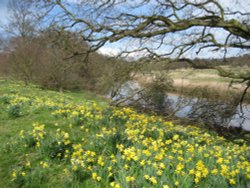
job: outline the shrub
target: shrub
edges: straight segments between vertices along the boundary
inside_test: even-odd
[[[9,97],[5,95],[6,96],[1,96],[0,99],[3,103],[4,104],[10,104],[10,97]]]
[[[16,118],[21,116],[22,114],[21,110],[21,106],[18,104],[14,104],[16,105],[10,105],[8,109],[8,113],[9,117]]]

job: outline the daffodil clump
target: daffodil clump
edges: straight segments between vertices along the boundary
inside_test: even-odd
[[[95,121],[99,121],[102,117],[100,116],[102,115],[100,109],[101,111],[100,107],[98,107],[96,103],[93,102],[93,103],[88,102],[87,104],[83,105],[76,105],[76,106],[68,104],[59,108],[52,113],[52,114],[56,116],[60,116],[65,117],[71,120],[72,124],[76,125],[80,125],[88,123],[89,124],[94,124]]]
[[[194,126],[181,126],[154,116],[138,113],[130,108],[123,108],[101,107],[95,102],[86,100],[78,104],[71,103],[69,99],[65,100],[50,99],[31,97],[29,101],[31,105],[30,109],[46,108],[51,121],[37,121],[27,130],[20,129],[19,139],[16,143],[23,152],[23,157],[19,156],[20,161],[14,165],[10,174],[14,183],[18,186],[22,185],[28,187],[38,182],[43,183],[42,179],[48,179],[46,183],[50,183],[51,174],[56,177],[53,181],[57,186],[62,185],[68,187],[90,187],[139,188],[148,187],[164,188],[181,187],[185,188],[196,187],[216,187],[220,188],[229,187],[248,187],[250,180],[250,146],[243,140],[238,140],[237,144],[229,141],[222,137]],[[34,140],[35,144],[26,144],[30,137]],[[29,114],[32,115],[32,109]]]

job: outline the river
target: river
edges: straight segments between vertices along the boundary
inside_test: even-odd
[[[190,113],[193,109],[193,105],[197,102],[198,99],[185,96],[181,96],[176,94],[168,93],[167,92],[165,99],[165,100],[168,101],[167,105],[171,104],[171,109],[176,110],[175,115],[176,116],[180,118],[188,118]],[[237,127],[241,126],[244,130],[249,131],[250,131],[250,105],[244,104],[242,106],[242,110],[241,112],[239,105],[236,109],[235,112],[232,116],[228,118],[228,125],[226,126],[233,127]],[[119,95],[112,99],[114,99],[123,98],[132,94],[136,91],[140,90],[141,89],[140,85],[136,82],[132,81],[128,81],[130,82],[125,83],[119,92]],[[137,95],[133,96],[132,100],[135,100],[139,98],[139,97],[140,96]],[[143,106],[148,105],[143,102],[140,104]],[[127,105],[128,104],[133,101],[127,101]],[[181,103],[179,102],[182,101]]]

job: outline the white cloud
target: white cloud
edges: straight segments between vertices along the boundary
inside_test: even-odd
[[[250,2],[246,0],[218,0],[219,3],[224,7],[226,8],[224,9],[229,9],[231,11],[235,11],[250,12]]]
[[[119,48],[109,47],[103,46],[105,47],[100,48],[98,51],[99,53],[105,55],[110,56],[114,56],[118,55],[121,51]]]
[[[83,2],[85,0],[66,0],[66,2],[71,3],[79,4]]]
[[[136,46],[132,44],[133,43],[127,41],[126,44],[122,43],[118,43],[110,44],[110,43],[106,46],[101,47],[98,51],[99,53],[107,56],[114,57],[118,55],[122,55],[124,57],[129,60],[130,59],[137,59],[143,57],[148,54],[146,51],[134,51],[133,53],[133,50],[136,50]],[[123,52],[129,52],[127,53],[121,53]]]

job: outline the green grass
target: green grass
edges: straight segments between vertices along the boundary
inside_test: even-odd
[[[108,187],[124,188],[149,187],[164,188],[181,187],[185,188],[196,187],[216,187],[220,188],[233,187],[241,188],[249,187],[250,171],[250,147],[243,139],[236,140],[237,144],[231,142],[213,133],[190,125],[185,127],[164,121],[159,117],[141,114],[129,108],[114,108],[108,106],[108,100],[88,92],[60,92],[45,90],[33,85],[25,87],[22,83],[0,80],[0,153],[0,187],[32,187],[36,188],[43,187],[81,187],[92,188],[97,187],[101,188]]]
[[[46,108],[42,108],[42,107],[30,112],[24,111],[24,114],[19,117],[15,118],[11,118],[8,113],[8,106],[1,101],[0,104],[0,131],[1,135],[0,140],[1,145],[0,149],[1,153],[0,158],[0,187],[16,187],[10,180],[10,176],[13,166],[21,159],[24,154],[24,150],[17,147],[18,146],[13,146],[18,142],[16,138],[18,138],[21,130],[27,131],[31,129],[33,122],[42,122],[47,125],[51,125],[55,122],[59,124],[64,123],[64,119],[60,120],[56,119],[51,115],[51,111]],[[57,101],[57,98],[62,98],[66,100],[70,100],[71,103],[76,104],[86,100],[94,100],[101,106],[106,106],[109,101],[101,97],[96,96],[89,92],[68,92],[62,93],[50,90],[44,90],[34,85],[30,85],[27,87],[21,82],[16,82],[2,79],[0,82],[0,97],[7,95],[8,96],[14,95],[28,97],[32,98],[36,97],[49,99]],[[10,148],[12,152],[8,152]],[[54,187],[55,185],[51,186]]]

